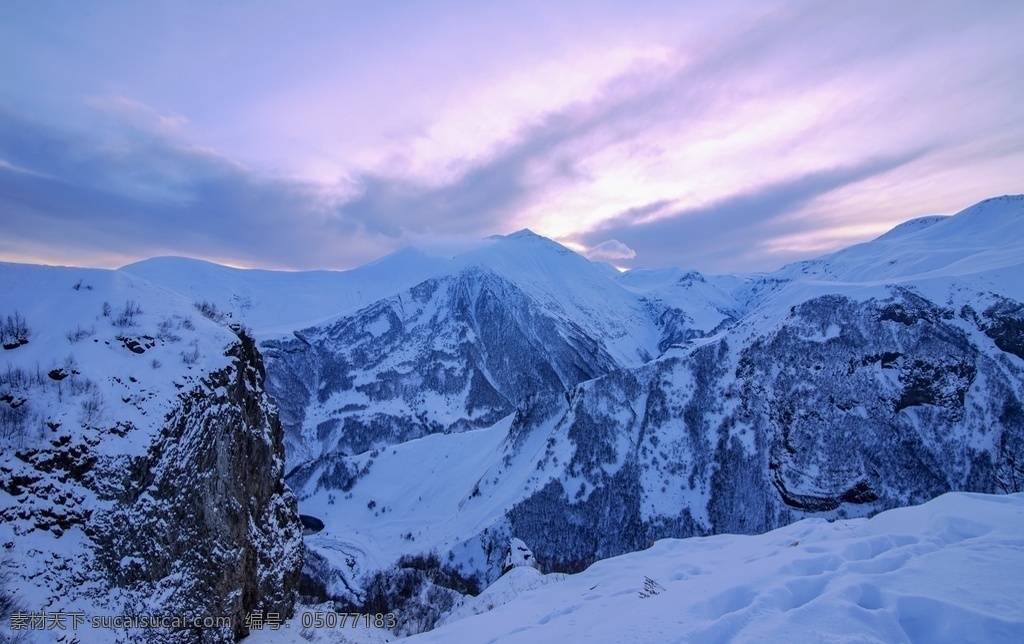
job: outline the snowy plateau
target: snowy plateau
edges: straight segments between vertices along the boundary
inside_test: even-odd
[[[986,200],[955,215],[911,220],[872,241],[764,274],[710,275],[679,269],[617,271],[527,231],[491,238],[453,257],[409,248],[352,271],[280,272],[236,269],[184,258],[155,258],[113,270],[0,264],[0,642],[382,642],[408,636],[414,641],[741,641],[1024,642],[1024,277],[1024,196]],[[89,627],[91,616],[160,616],[227,621],[185,628]],[[309,625],[331,612],[392,617],[394,627]],[[67,627],[15,628],[40,615],[64,615]],[[252,616],[280,616],[277,630]],[[72,631],[71,614],[88,622]]]

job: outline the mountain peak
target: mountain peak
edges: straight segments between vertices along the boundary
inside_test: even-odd
[[[506,235],[494,235],[489,237],[489,239],[498,240],[536,240],[553,241],[545,237],[536,233],[527,227]]]

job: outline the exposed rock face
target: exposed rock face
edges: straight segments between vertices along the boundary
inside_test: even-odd
[[[853,516],[925,501],[950,490],[995,492],[1019,490],[1021,445],[1024,441],[1024,404],[1020,398],[1021,365],[1013,350],[1016,302],[1001,300],[1003,315],[961,316],[904,288],[892,287],[889,299],[860,301],[832,294],[802,302],[774,328],[735,333],[743,344],[731,346],[724,338],[682,356],[660,360],[635,370],[620,371],[576,387],[568,402],[535,400],[521,410],[511,433],[547,432],[552,413],[559,417],[548,454],[536,467],[553,475],[544,489],[517,504],[491,531],[482,548],[510,533],[521,537],[556,570],[578,570],[596,559],[644,547],[654,538],[722,533],[754,533],[769,530],[806,516]],[[571,444],[571,460],[559,467],[550,458],[564,440]]]
[[[243,617],[254,609],[287,617],[292,612],[302,564],[301,530],[294,495],[284,486],[282,431],[273,406],[263,389],[264,367],[252,340],[240,333],[240,342],[228,352],[235,359],[228,368],[210,374],[204,384],[180,396],[180,406],[167,418],[166,430],[154,440],[147,455],[132,462],[111,510],[95,517],[93,526],[97,560],[111,585],[146,600],[146,612],[161,614],[232,617],[232,629],[161,633],[166,642],[231,641],[248,634]]]

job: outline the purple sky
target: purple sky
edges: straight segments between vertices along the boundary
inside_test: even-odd
[[[350,268],[407,245],[456,243],[526,227],[621,267],[674,265],[710,272],[765,270],[877,236],[899,221],[927,214],[952,213],[986,197],[1024,191],[1024,2],[1007,2],[462,2],[51,2],[0,3],[0,260],[114,266],[156,255],[186,255],[252,268]]]

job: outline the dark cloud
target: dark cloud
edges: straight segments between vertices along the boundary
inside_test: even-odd
[[[643,220],[643,212],[629,211],[606,222],[597,229],[574,239],[587,246],[612,237],[635,251],[642,266],[677,266],[711,272],[732,271],[739,263],[761,270],[777,268],[781,262],[779,256],[768,253],[761,244],[768,239],[821,228],[824,222],[795,215],[811,201],[832,191],[896,169],[921,157],[926,152],[919,151],[898,157],[870,160],[855,165],[814,172],[750,192],[730,196],[705,207],[682,210],[652,221]]]
[[[399,237],[409,232],[449,232],[455,234],[477,233],[484,235],[498,227],[527,197],[530,191],[523,181],[524,167],[531,157],[529,150],[514,150],[469,171],[453,184],[433,187],[398,177],[368,174],[358,179],[359,196],[339,206],[340,212],[374,232],[391,237]]]
[[[368,173],[358,179],[359,195],[340,206],[339,211],[374,232],[393,237],[408,233],[430,232],[457,235],[475,234],[482,236],[504,231],[510,219],[541,192],[558,184],[580,178],[571,156],[559,153],[559,148],[577,137],[583,126],[572,112],[548,115],[541,123],[525,129],[516,139],[491,156],[476,163],[450,184],[430,186],[398,176]],[[545,170],[538,175],[535,168],[541,163]]]
[[[58,249],[77,249],[88,254],[143,257],[169,253],[207,257],[256,265],[300,268],[347,267],[371,260],[394,248],[332,210],[332,203],[312,187],[300,183],[262,178],[209,151],[179,145],[164,136],[141,129],[123,129],[113,136],[108,132],[93,136],[54,129],[6,109],[0,117],[0,159],[17,169],[0,165],[0,222],[10,243],[22,240],[26,246],[46,245]]]

